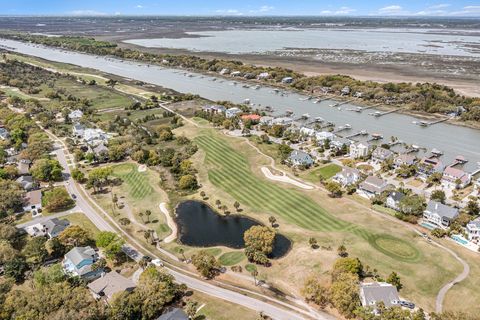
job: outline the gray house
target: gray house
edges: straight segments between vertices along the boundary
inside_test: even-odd
[[[436,201],[429,201],[428,205],[423,214],[423,218],[428,221],[442,228],[446,229],[450,224],[459,214],[459,210],[455,208],[448,206]]]
[[[92,265],[99,259],[99,255],[94,249],[89,246],[84,247],[75,247],[68,252],[65,256],[62,264],[64,269],[67,274],[74,276],[78,276],[84,279],[89,279],[89,280],[97,278],[104,271],[100,269],[96,270],[92,270]]]
[[[34,181],[32,176],[28,175],[24,176],[20,176],[20,177],[16,179],[16,182],[20,184],[24,190],[29,191],[30,191],[36,188],[37,186],[36,182]]]
[[[364,283],[360,285],[360,299],[363,307],[369,307],[373,308],[375,314],[377,313],[376,308],[377,303],[383,302],[386,308],[391,307],[399,305],[399,298],[397,289],[393,285],[383,282],[375,282],[373,283]]]
[[[174,308],[166,312],[156,319],[157,320],[189,320],[189,318],[187,314],[181,309],[177,308]]]
[[[56,237],[67,228],[70,224],[67,220],[61,220],[57,218],[54,218],[47,221],[43,224],[43,228],[44,232],[49,238],[53,238]]]
[[[129,292],[133,291],[136,286],[133,281],[125,277],[114,271],[104,274],[99,278],[89,284],[88,283],[88,287],[93,294],[96,299],[104,298],[108,301],[117,293],[125,292],[125,291]]]
[[[307,167],[311,166],[314,162],[313,158],[307,153],[303,151],[299,150],[296,150],[292,151],[288,159],[287,160],[291,165],[296,166],[303,166]]]
[[[382,147],[377,147],[372,153],[372,160],[378,162],[382,162],[387,160],[388,159],[393,158],[394,155],[392,151],[389,150]]]
[[[401,210],[400,209],[400,201],[406,196],[401,192],[395,191],[390,193],[386,200],[386,206],[397,211]]]

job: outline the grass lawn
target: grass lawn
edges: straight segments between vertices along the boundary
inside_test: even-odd
[[[199,311],[194,319],[198,320],[203,319],[227,320],[236,319],[256,319],[258,314],[254,311],[250,309],[241,306],[237,304],[226,301],[221,299],[215,298],[197,291],[193,291],[193,295],[188,298],[198,302],[200,306],[204,305]]]
[[[244,260],[245,256],[243,252],[239,251],[234,251],[226,253],[225,253],[219,257],[219,261],[222,265],[227,266],[232,266],[238,264]]]
[[[88,232],[94,240],[100,231],[84,214],[80,212],[81,213],[73,213],[62,217],[62,220],[67,220],[69,221],[71,225],[77,225],[81,227]]]
[[[331,163],[324,166],[311,169],[301,174],[300,176],[304,179],[313,183],[319,183],[321,177],[325,180],[332,178],[332,177],[343,169],[340,166],[336,164]]]

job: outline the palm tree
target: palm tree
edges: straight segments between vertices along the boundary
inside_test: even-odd
[[[114,208],[119,207],[117,206],[118,202],[118,198],[116,194],[114,194],[112,198],[112,202],[114,206]]]
[[[178,252],[182,255],[184,262],[186,259],[186,258],[184,254],[184,249],[183,248],[179,248]]]
[[[201,196],[204,201],[206,197],[206,194],[203,190],[202,192],[201,190],[200,195]]]
[[[256,268],[251,271],[251,275],[252,275],[254,279],[254,283],[256,287],[257,286],[257,282],[256,277],[258,276],[258,272]]]
[[[220,208],[221,202],[218,198],[215,202],[216,205],[219,210]]]
[[[150,223],[150,215],[153,213],[149,210],[146,210],[145,214],[147,218],[147,223]]]
[[[142,221],[142,223],[144,223],[143,216],[144,215],[143,212],[140,211],[138,214]]]
[[[237,212],[238,212],[240,207],[240,203],[237,201],[235,201],[233,205]]]
[[[151,236],[150,230],[145,230],[144,233],[144,237],[147,242],[148,242]]]
[[[317,240],[315,238],[311,237],[309,240],[309,243],[312,249],[315,249],[318,245]]]
[[[228,207],[225,205],[223,205],[222,208],[223,211],[225,215],[226,215],[228,211]]]
[[[269,221],[272,227],[274,227],[275,224],[277,220],[276,219],[274,216],[270,216],[269,219]]]
[[[348,255],[346,247],[343,244],[341,245],[337,248],[337,252],[340,257],[346,257]]]

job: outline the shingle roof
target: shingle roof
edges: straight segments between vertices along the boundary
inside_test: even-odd
[[[454,219],[458,214],[458,209],[443,204],[439,202],[433,200],[429,202],[427,206],[426,211],[438,214],[441,218],[445,217],[449,219]]]
[[[188,320],[189,318],[185,312],[182,309],[176,308],[173,309],[163,314],[155,320]]]
[[[70,224],[67,220],[59,220],[58,218],[54,218],[47,221],[42,225],[45,229],[45,231],[51,234],[57,234],[61,232],[67,228]]]
[[[362,284],[360,289],[363,294],[365,298],[366,306],[370,306],[374,305],[378,302],[382,301],[386,307],[390,307],[396,305],[392,302],[399,301],[399,298],[397,290],[394,286],[386,283],[369,283],[367,284]]]
[[[85,246],[87,247],[75,247],[70,250],[65,256],[67,259],[71,261],[74,265],[78,265],[82,260],[96,258],[97,254],[94,249],[89,246]]]
[[[88,288],[98,295],[102,293],[108,298],[110,298],[116,293],[125,291],[133,289],[136,285],[130,279],[126,278],[118,273],[114,271],[108,273],[96,280],[88,284]]]
[[[406,196],[401,192],[395,191],[391,193],[390,193],[389,197],[390,197],[396,202],[401,200]]]

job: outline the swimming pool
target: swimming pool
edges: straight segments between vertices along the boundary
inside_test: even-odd
[[[457,242],[463,245],[467,245],[469,242],[465,239],[462,237],[458,235],[452,235],[451,238]]]
[[[432,230],[439,227],[437,227],[437,226],[428,222],[423,222],[419,225],[426,228],[430,230]]]

